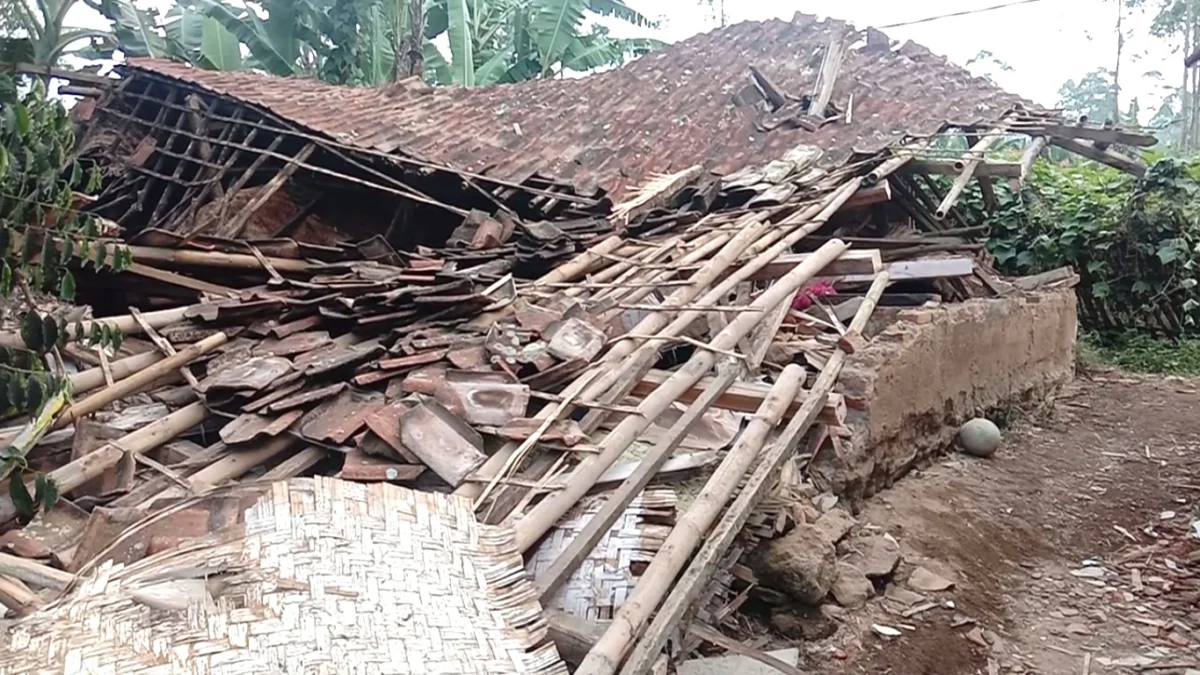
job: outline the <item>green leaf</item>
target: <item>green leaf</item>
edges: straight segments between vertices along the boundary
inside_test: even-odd
[[[35,499],[42,506],[43,510],[48,511],[54,508],[58,501],[60,496],[57,484],[45,474],[39,472],[36,476],[35,481]]]
[[[45,402],[46,398],[46,392],[40,377],[34,376],[26,378],[25,387],[25,407],[29,412],[34,413],[40,409]]]
[[[34,311],[28,311],[22,316],[21,335],[27,349],[36,353],[40,354],[45,352],[45,343],[43,337],[43,325],[42,318]]]
[[[1103,299],[1109,297],[1111,294],[1111,288],[1107,282],[1100,281],[1092,284],[1092,296],[1099,299]]]
[[[32,519],[36,513],[36,505],[25,484],[22,472],[18,471],[14,471],[10,476],[10,496],[19,517],[24,520]]]
[[[26,228],[24,235],[24,242],[21,257],[21,263],[27,265],[32,263],[39,249],[39,241],[36,233],[33,228]]]
[[[10,373],[6,383],[8,399],[13,408],[21,412],[28,412],[25,407],[25,379],[20,373]]]
[[[215,19],[210,17],[204,17],[202,33],[201,53],[208,63],[216,70],[229,72],[240,70],[243,66],[240,44],[235,36]]]
[[[29,111],[25,105],[20,103],[12,104],[12,110],[17,130],[22,135],[28,135],[32,128],[32,123]]]
[[[448,26],[448,35],[451,54],[451,75],[454,84],[469,87],[475,86],[475,76],[472,25],[466,0],[447,0]]]
[[[257,66],[275,75],[288,76],[299,74],[298,66],[294,60],[289,60],[285,52],[274,43],[268,33],[266,24],[250,9],[237,10],[217,0],[194,0],[197,7],[203,10],[205,14],[218,22],[248,48],[252,58]]]
[[[1146,281],[1139,280],[1132,285],[1132,291],[1136,294],[1147,294],[1154,288]]]
[[[107,245],[99,242],[95,247],[93,262],[94,268],[98,270],[102,269],[106,263]]]
[[[150,13],[135,6],[131,0],[99,0],[98,9],[106,18],[113,22],[113,30],[122,51],[128,57],[140,57],[169,58],[169,53],[166,41],[159,31],[156,20]]]
[[[1186,278],[1181,281],[1180,285],[1183,289],[1187,289],[1189,290],[1195,288],[1197,285],[1197,280],[1193,278]]]
[[[48,314],[42,318],[42,344],[45,345],[47,350],[59,344],[61,333],[58,322],[50,315]]]
[[[1193,298],[1190,298],[1182,304],[1183,311],[1190,313],[1200,306],[1200,302]]]
[[[587,5],[587,0],[534,0],[530,23],[530,30],[539,49],[542,65],[542,76],[551,73],[554,65],[558,64],[579,32]]]
[[[1173,243],[1163,245],[1159,248],[1156,254],[1161,262],[1165,265],[1175,261],[1178,257],[1179,251]]]
[[[67,301],[73,301],[76,294],[76,289],[74,277],[70,271],[66,270],[60,282],[59,293],[60,298]],[[62,335],[65,337],[65,330]]]

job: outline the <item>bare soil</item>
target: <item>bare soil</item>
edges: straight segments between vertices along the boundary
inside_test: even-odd
[[[1026,418],[1007,430],[1001,452],[986,461],[955,454],[908,476],[892,489],[870,499],[857,518],[862,526],[887,532],[901,543],[905,561],[897,576],[901,580],[918,564],[924,564],[957,582],[952,590],[926,596],[935,606],[919,612],[878,596],[860,611],[833,610],[841,627],[831,639],[807,643],[804,667],[811,672],[835,674],[911,675],[1136,673],[1200,675],[1200,542],[1188,536],[1200,511],[1200,381],[1140,377],[1108,372],[1082,376],[1063,392],[1052,412]],[[900,629],[900,637],[880,637],[872,624]]]

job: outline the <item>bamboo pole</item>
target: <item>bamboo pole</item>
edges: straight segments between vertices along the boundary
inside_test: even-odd
[[[0,574],[32,585],[36,587],[62,591],[74,578],[73,574],[50,567],[35,561],[5,553],[0,553]]]
[[[664,304],[662,311],[649,314],[635,327],[635,331],[654,334],[668,322],[667,314],[674,305],[684,305],[692,300],[743,253],[751,245],[759,232],[759,228],[746,228],[727,243],[722,250],[693,275],[687,286],[676,290]],[[513,441],[501,447],[462,485],[455,490],[454,494],[476,500],[490,482],[508,463],[521,444]],[[625,340],[616,344],[605,353],[600,362],[577,377],[575,383],[587,378],[588,384],[579,397],[580,401],[596,399],[607,391],[608,386],[602,387],[595,385],[598,370],[602,375],[611,370],[634,351],[636,342]],[[533,418],[543,420],[548,416],[555,415],[555,406],[545,406]],[[570,414],[568,408],[562,414]]]
[[[117,316],[91,320],[82,322],[85,335],[90,335],[93,325],[105,325],[127,336],[141,333],[143,327],[130,315]],[[178,308],[143,313],[143,318],[154,328],[159,329],[184,320],[186,313],[195,306],[186,306]],[[0,333],[0,346],[24,348],[25,344],[19,333]]]
[[[621,671],[621,675],[641,675],[649,670],[661,652],[671,634],[702,593],[718,564],[743,528],[750,515],[785,462],[792,457],[798,445],[814,422],[823,399],[831,391],[839,376],[847,355],[839,348],[825,365],[800,411],[791,421],[764,455],[734,502],[729,506],[721,520],[710,533],[669,596],[659,609],[648,629],[641,631],[639,641]],[[876,278],[851,322],[848,335],[861,335],[889,281],[888,273],[882,271]]]
[[[262,263],[255,255],[179,249],[139,246],[127,246],[134,260],[138,262],[248,270],[265,270]],[[267,262],[279,272],[303,273],[308,271],[314,267],[304,260],[289,258],[267,257]]]
[[[934,217],[938,220],[943,220],[953,207],[973,177],[976,170],[984,160],[986,151],[1002,137],[1002,132],[993,129],[973,145],[965,156],[955,162],[955,168],[961,168],[961,173],[957,178],[935,212]]]
[[[155,448],[178,436],[186,430],[203,422],[209,414],[202,403],[198,402],[189,405],[103,446],[91,453],[84,455],[49,473],[48,477],[56,484],[61,493],[67,493],[96,478],[118,463],[125,453],[142,454]],[[10,497],[4,496],[0,501],[0,523],[7,522],[18,515]],[[33,492],[34,486],[30,483],[29,490]]]
[[[254,468],[280,455],[297,448],[302,444],[299,439],[285,433],[271,439],[252,449],[226,449],[226,454],[216,461],[186,479],[192,495],[207,493],[222,483],[242,476]],[[185,489],[177,485],[172,485],[142,502],[139,506],[145,508],[162,499],[190,496]]]
[[[632,442],[682,394],[696,384],[713,365],[716,359],[712,351],[703,350],[695,353],[681,369],[677,371],[638,406],[639,414],[626,417],[602,441],[600,454],[587,457],[579,464],[566,488],[542,501],[515,524],[516,545],[523,552],[533,546],[595,483],[607,468],[612,465]],[[823,245],[814,255],[778,281],[751,303],[752,307],[768,311],[791,296],[849,247],[844,242],[834,239]],[[745,313],[736,317],[707,344],[716,350],[729,350],[753,330],[760,318],[754,313]]]
[[[197,358],[214,350],[227,342],[228,338],[225,333],[219,332],[200,341],[179,352],[116,382],[113,386],[106,387],[76,403],[62,413],[55,421],[53,428],[58,429],[69,425],[79,418],[94,413],[115,401],[142,390],[157,380],[190,363]]]
[[[612,235],[586,250],[582,252],[573,259],[559,266],[533,283],[535,287],[549,284],[569,282],[585,274],[595,265],[604,261],[603,255],[611,253],[621,247],[626,241],[618,235]]]
[[[576,671],[576,675],[611,675],[616,672],[621,660],[701,541],[737,489],[739,483],[754,463],[790,402],[794,399],[804,377],[804,370],[800,365],[791,364],[785,368],[756,414],[684,515],[678,519],[670,534],[640,578],[632,593],[621,606],[607,630]]]
[[[1036,136],[1022,154],[1019,163],[1019,170],[1018,177],[1020,185],[1024,185],[1036,161],[1044,151],[1049,143],[1049,139],[1045,136]]]
[[[567,547],[559,553],[551,565],[535,578],[535,584],[543,601],[553,594],[595,547],[630,504],[646,487],[687,436],[693,426],[739,377],[744,372],[739,362],[730,358],[719,366],[718,374],[664,435],[640,460],[635,470],[615,491],[611,492],[599,511],[590,517],[582,529],[574,535]]]
[[[0,576],[0,603],[8,609],[20,614],[43,604],[41,598],[19,580],[5,576]]]

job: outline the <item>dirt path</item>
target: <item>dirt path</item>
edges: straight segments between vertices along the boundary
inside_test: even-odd
[[[806,666],[816,672],[909,675],[965,675],[969,673],[1036,673],[1050,675],[1097,673],[1200,674],[1200,543],[1187,537],[1200,512],[1200,382],[1142,378],[1109,372],[1081,378],[1061,395],[1052,416],[1026,420],[1007,431],[1004,449],[990,461],[954,456],[901,480],[894,488],[871,499],[857,518],[862,525],[880,528],[901,542],[905,562],[901,576],[922,562],[957,582],[949,592],[931,594],[915,608],[936,606],[913,614],[914,607],[877,597],[863,610],[837,613],[841,628],[834,638],[810,645]],[[872,623],[901,629],[901,637],[886,639],[873,633]]]

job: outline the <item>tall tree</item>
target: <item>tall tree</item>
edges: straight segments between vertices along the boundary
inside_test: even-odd
[[[1070,79],[1059,88],[1059,105],[1069,113],[1077,115],[1086,115],[1088,119],[1094,122],[1112,121],[1118,122],[1120,117],[1114,105],[1116,101],[1114,94],[1115,80],[1113,72],[1104,68],[1099,68],[1087,74],[1077,82]]]

